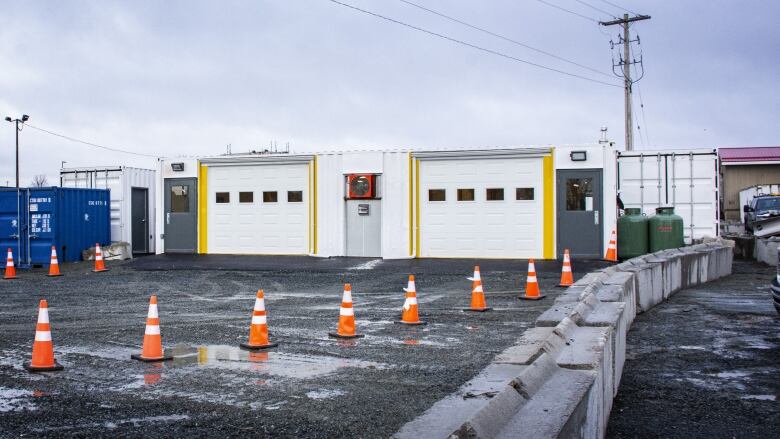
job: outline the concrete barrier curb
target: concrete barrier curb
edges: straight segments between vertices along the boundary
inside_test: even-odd
[[[617,393],[626,355],[626,336],[637,314],[645,312],[680,290],[730,275],[733,257],[733,241],[719,239],[713,242],[658,252],[629,260],[600,271],[588,273],[555,300],[554,304],[537,318],[536,327],[528,329],[515,344],[496,356],[493,363],[451,395],[439,401],[419,417],[403,426],[394,438],[499,438],[522,437],[547,438],[572,437],[604,437],[614,397]]]

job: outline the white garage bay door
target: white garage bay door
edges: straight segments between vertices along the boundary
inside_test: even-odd
[[[424,257],[475,257],[520,258],[541,257],[543,253],[543,160],[539,157],[522,158],[482,158],[422,160],[420,164],[420,255]]]
[[[308,254],[308,237],[307,208],[308,202],[307,179],[308,169],[306,164],[296,163],[292,164],[272,164],[237,166],[216,166],[208,168],[208,252],[221,254]]]

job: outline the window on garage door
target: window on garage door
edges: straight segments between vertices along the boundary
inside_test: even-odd
[[[263,194],[263,202],[266,203],[274,203],[278,202],[278,195],[277,191],[264,191]]]
[[[446,194],[445,189],[429,189],[428,194],[428,201],[431,202],[441,202],[446,201]]]
[[[295,202],[293,203],[303,202],[303,198],[302,191],[288,191],[287,194],[287,201],[291,203]]]
[[[239,192],[239,203],[253,203],[253,192]]]
[[[516,201],[530,201],[534,200],[534,187],[528,188],[516,188]]]
[[[475,192],[474,189],[457,189],[457,200],[460,201],[475,201],[475,195],[474,197]]]
[[[486,200],[489,201],[497,201],[504,200],[504,189],[502,188],[487,188],[486,191]]]
[[[216,203],[222,204],[225,203],[229,203],[230,201],[230,193],[228,192],[217,192],[216,195]]]

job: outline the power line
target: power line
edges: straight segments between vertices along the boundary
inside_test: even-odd
[[[598,23],[599,21],[591,17],[575,12],[557,5],[548,2],[544,0],[536,0],[539,2],[548,6],[568,13],[590,21],[593,22]]]
[[[582,0],[574,0],[577,2],[590,8],[594,10],[605,14],[611,17],[616,18],[617,18],[615,15],[602,9],[596,7]]]
[[[623,7],[609,1],[605,0],[599,0],[601,1],[616,8],[620,9],[626,12],[628,12],[634,15],[641,15],[637,13],[627,9]]]
[[[622,87],[619,85],[599,80],[564,71],[553,68],[522,59],[494,50],[483,47],[416,26],[366,10],[352,5],[335,0],[327,0],[331,2],[354,10],[369,15],[421,32],[478,50],[487,53],[511,60],[568,76],[592,82],[613,87]]]
[[[505,36],[471,24],[445,14],[425,7],[407,0],[397,0],[401,2],[449,20],[463,25],[509,42],[543,54],[578,67],[606,76],[611,77],[612,75],[562,57],[515,40]]]
[[[105,146],[89,142],[74,138],[54,132],[41,128],[26,123],[25,125],[33,129],[58,137],[74,142],[83,144],[89,146],[98,148],[114,152],[122,153],[153,158],[162,158],[159,156],[129,151]]]

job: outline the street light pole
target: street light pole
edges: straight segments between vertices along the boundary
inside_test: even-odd
[[[25,114],[26,115],[22,115],[22,118],[13,119],[10,117],[5,118],[6,121],[15,123],[16,137],[16,186],[17,190],[20,186],[19,163],[19,141],[20,123],[23,125],[29,118],[29,116]]]

